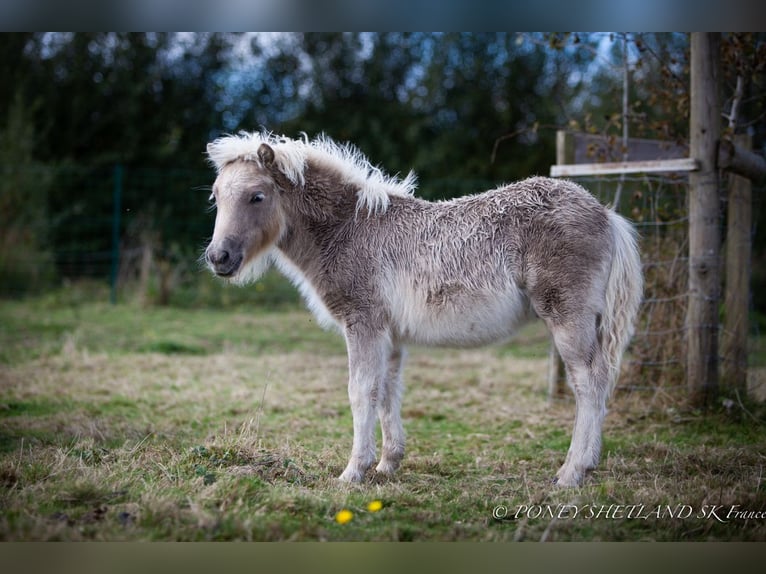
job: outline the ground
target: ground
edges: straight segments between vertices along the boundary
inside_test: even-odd
[[[766,488],[763,477],[766,449],[762,404],[749,402],[717,407],[707,414],[685,409],[679,389],[629,391],[618,387],[606,420],[602,463],[581,489],[559,489],[550,482],[566,453],[574,412],[570,397],[549,402],[546,392],[548,338],[540,323],[529,326],[513,343],[476,350],[409,349],[403,415],[409,449],[399,473],[389,480],[372,477],[362,485],[344,485],[335,480],[345,465],[351,443],[351,418],[346,391],[346,357],[340,337],[319,330],[306,312],[295,309],[272,312],[242,307],[226,310],[164,309],[82,302],[72,305],[40,299],[0,303],[0,540],[459,540],[482,541],[547,540],[766,540]],[[335,518],[341,510],[349,510],[352,518],[341,525]],[[381,501],[380,510],[368,510],[371,501]]]

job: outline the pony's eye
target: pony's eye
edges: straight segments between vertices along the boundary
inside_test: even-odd
[[[250,196],[249,203],[253,204],[256,203],[263,201],[265,199],[265,195],[261,192],[257,192]]]

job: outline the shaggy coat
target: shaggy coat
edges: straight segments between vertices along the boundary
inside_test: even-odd
[[[295,283],[322,325],[336,327],[346,339],[349,361],[349,394],[354,420],[354,438],[350,460],[340,479],[359,482],[376,460],[375,431],[376,414],[382,426],[382,452],[376,471],[394,473],[404,456],[405,439],[400,416],[404,349],[405,344],[476,346],[508,338],[527,320],[537,315],[546,323],[566,367],[567,379],[576,396],[575,426],[567,459],[556,475],[559,485],[580,485],[587,471],[598,464],[606,401],[618,375],[621,356],[630,339],[642,292],[642,277],[635,232],[627,220],[597,202],[583,187],[569,181],[535,177],[476,195],[440,202],[429,202],[413,197],[415,178],[411,172],[403,181],[386,176],[350,145],[339,145],[324,136],[309,142],[257,133],[223,137],[208,145],[208,154],[218,173],[212,192],[218,209],[213,237],[205,255],[212,272],[240,284],[254,280],[273,263]]]

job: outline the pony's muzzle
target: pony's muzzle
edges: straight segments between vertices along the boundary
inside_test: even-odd
[[[212,243],[208,246],[205,252],[205,258],[208,265],[215,274],[220,277],[229,277],[234,275],[239,270],[242,260],[241,250],[234,247],[230,241],[224,240],[220,245]]]

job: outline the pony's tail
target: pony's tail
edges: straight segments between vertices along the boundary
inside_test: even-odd
[[[610,209],[609,216],[614,243],[614,247],[606,290],[606,303],[600,326],[603,356],[606,362],[609,374],[609,393],[613,390],[620,372],[620,366],[623,354],[634,332],[636,318],[643,295],[643,277],[638,245],[637,231],[629,221]]]

